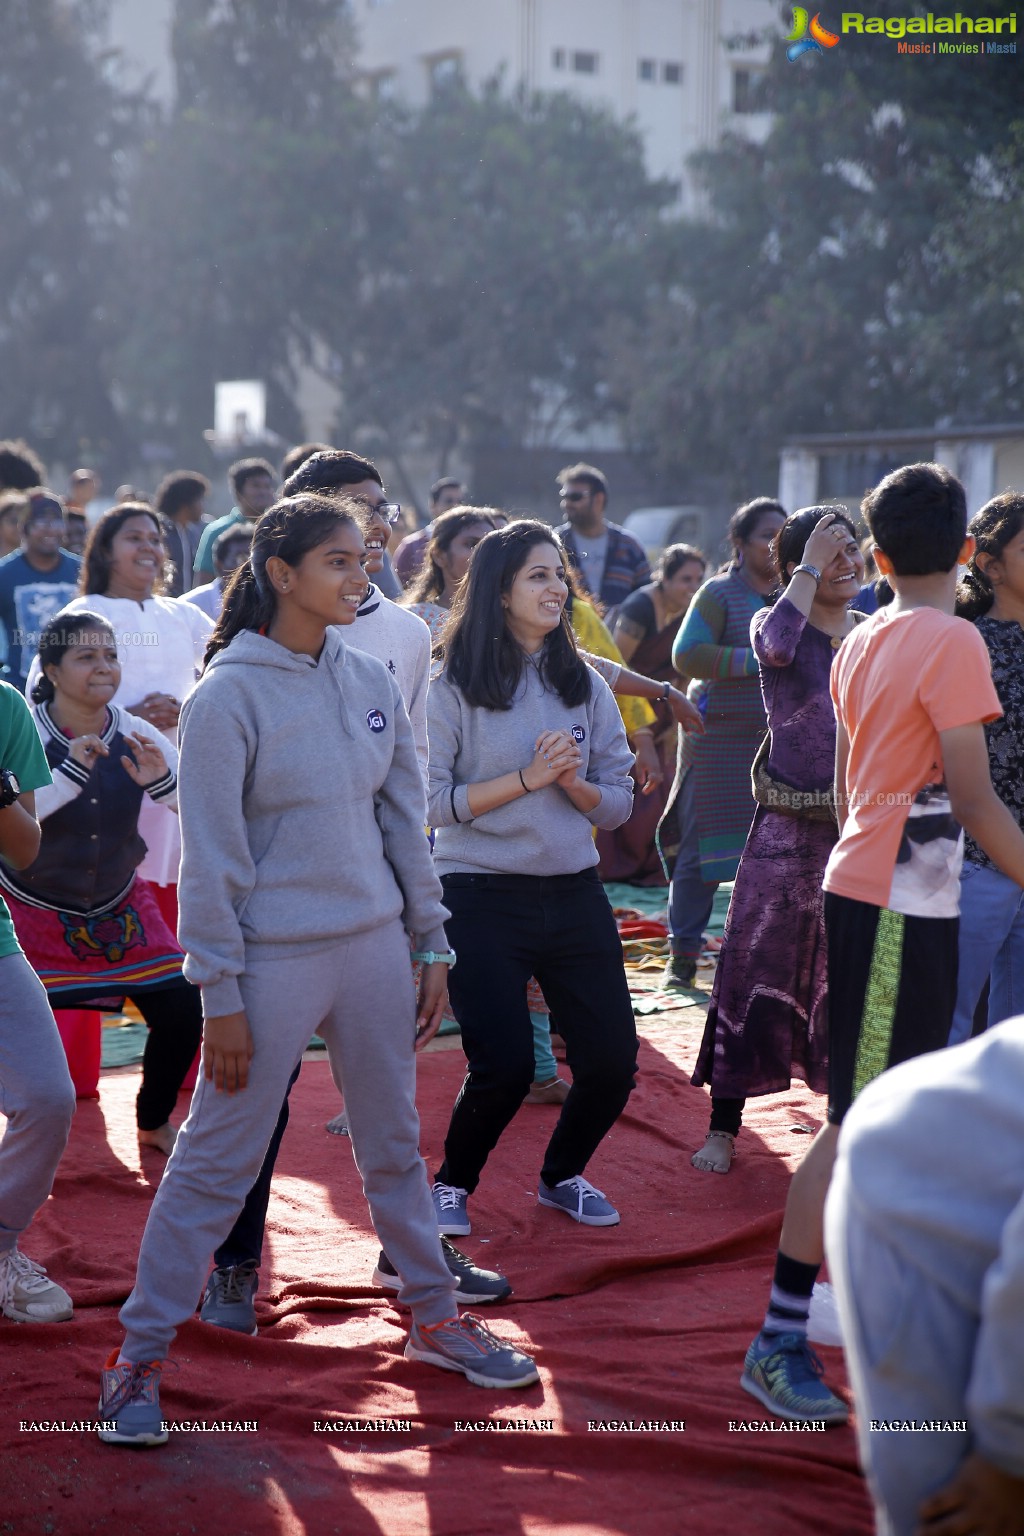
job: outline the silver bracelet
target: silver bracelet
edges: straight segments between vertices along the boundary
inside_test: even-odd
[[[816,586],[819,586],[822,578],[822,572],[809,563],[801,563],[794,568],[793,575],[794,576],[800,573],[805,573],[809,575],[814,579]]]

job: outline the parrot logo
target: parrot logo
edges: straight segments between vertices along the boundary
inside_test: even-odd
[[[807,10],[801,6],[793,6],[793,29],[787,40],[791,44],[787,49],[787,57],[792,63],[803,54],[810,51],[821,53],[826,49],[834,48],[840,41],[840,36],[829,31],[820,23],[820,13],[816,13],[809,22]]]

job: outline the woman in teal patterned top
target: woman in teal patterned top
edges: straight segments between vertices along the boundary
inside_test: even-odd
[[[750,621],[765,606],[775,580],[771,544],[785,521],[785,511],[775,499],[760,497],[739,508],[730,521],[729,536],[735,556],[727,569],[704,584],[696,595],[674,642],[672,661],[678,673],[707,681],[704,736],[682,736],[674,788],[659,830],[659,845],[671,878],[669,913],[671,951],[663,985],[689,987],[694,980],[703,930],[709,918],[718,883],[733,880],[754,812],[750,781],[751,763],[767,729],[756,658],[750,643]]]

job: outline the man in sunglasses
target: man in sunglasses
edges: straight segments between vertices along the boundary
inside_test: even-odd
[[[604,605],[606,623],[612,623],[615,609],[636,589],[651,582],[651,570],[643,547],[632,535],[604,518],[608,495],[607,482],[602,472],[591,465],[579,463],[562,469],[558,477],[561,509],[568,520],[557,528],[570,561],[588,592]]]

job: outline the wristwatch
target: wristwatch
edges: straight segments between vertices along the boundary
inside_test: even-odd
[[[815,580],[816,586],[820,585],[822,577],[822,573],[812,565],[806,562],[797,565],[794,569],[793,576],[800,573],[805,573],[811,576]]]
[[[8,770],[0,770],[0,809],[6,808],[14,803],[21,794],[20,784],[14,773]]]

